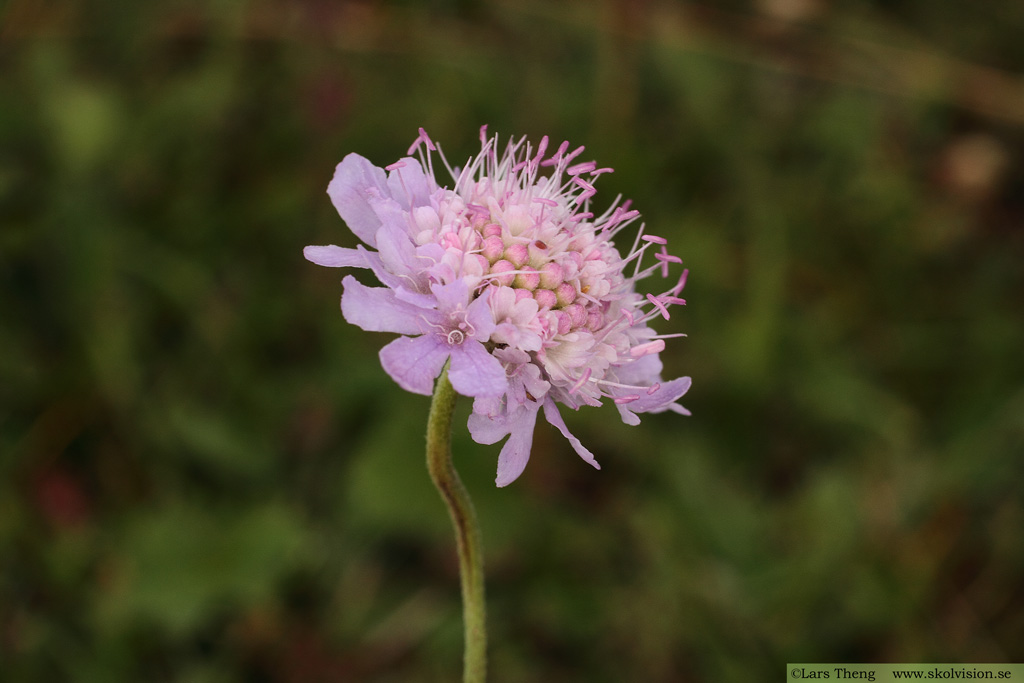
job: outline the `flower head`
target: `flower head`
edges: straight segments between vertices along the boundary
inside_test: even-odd
[[[428,395],[446,360],[450,360],[450,378],[456,391],[475,398],[468,426],[476,442],[490,444],[508,437],[499,457],[497,484],[503,487],[519,476],[528,461],[538,412],[564,434],[582,459],[599,468],[593,454],[570,434],[557,409],[558,402],[573,409],[611,399],[626,424],[639,424],[638,413],[670,411],[688,414],[677,402],[691,385],[688,376],[662,383],[660,354],[669,335],[659,335],[647,324],[657,317],[670,318],[670,306],[686,304],[680,297],[687,271],[660,295],[637,293],[636,283],[657,273],[666,279],[679,258],[668,253],[665,238],[646,234],[642,224],[624,256],[615,244],[616,236],[640,215],[618,200],[599,217],[589,210],[595,178],[612,170],[574,161],[584,149],[569,150],[567,141],[551,152],[545,136],[535,149],[523,139],[510,142],[499,155],[497,137],[490,138],[481,128],[481,152],[460,169],[452,169],[436,144],[421,130],[409,153],[419,150],[419,159],[407,157],[383,169],[352,153],[339,164],[327,191],[341,216],[365,245],[351,249],[334,246],[306,246],[305,258],[323,266],[369,268],[385,287],[369,288],[346,276],[341,310],[348,321],[367,330],[402,334],[380,351],[383,368],[405,389]],[[435,177],[432,155],[436,152],[452,177],[451,187],[440,187]]]

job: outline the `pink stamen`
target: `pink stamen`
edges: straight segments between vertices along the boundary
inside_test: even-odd
[[[618,223],[622,212],[620,207],[616,207],[609,218],[605,221],[604,230],[608,230]]]
[[[487,138],[487,134],[486,136],[488,126],[489,125],[485,124],[480,127],[480,140],[482,145],[486,144]]]
[[[588,381],[592,373],[592,369],[588,367],[580,378],[569,390],[569,394],[571,395],[578,391],[580,387]]]
[[[575,158],[585,150],[585,146],[580,146],[568,154],[562,161],[563,164],[568,164]]]
[[[547,206],[556,207],[558,206],[558,202],[554,200],[547,198],[539,197],[535,197],[532,201],[536,203],[542,204]]]
[[[419,130],[419,134],[410,147],[407,152],[407,154],[412,154],[419,146],[423,142],[425,142],[429,151],[435,151],[436,147],[427,134],[424,128],[420,127]]]
[[[665,341],[658,339],[653,341],[640,344],[631,348],[630,351],[630,356],[637,358],[655,353],[659,353],[665,349]]]
[[[575,176],[592,171],[596,168],[596,162],[591,161],[589,162],[584,162],[567,168],[566,173],[571,176]]]
[[[563,141],[553,156],[547,160],[542,162],[540,166],[553,166],[559,163],[568,148],[569,142],[567,141]]]
[[[686,305],[686,300],[678,297],[667,295],[663,295],[659,297],[661,301],[667,304],[682,305]]]
[[[424,140],[427,146],[428,150],[432,151],[436,151],[436,147],[425,130],[422,126],[419,130],[420,137]]]
[[[670,292],[673,295],[677,295],[682,291],[685,286],[688,274],[688,269],[684,269],[684,270],[677,284]]]
[[[385,170],[389,171],[393,171],[404,167],[407,165],[405,161],[400,160],[392,164],[385,166]]]
[[[581,202],[585,201],[596,194],[596,189],[589,183],[578,176],[573,178],[573,182],[584,190],[578,197],[576,201]]]
[[[613,398],[614,403],[619,404],[624,404],[636,401],[641,396],[634,394]]]
[[[537,152],[531,163],[535,167],[539,164],[543,157],[548,147],[549,139],[545,134],[542,138],[538,146]]]
[[[669,270],[668,263],[682,263],[682,260],[676,256],[668,254],[664,244],[661,249],[661,252],[654,255],[657,260],[661,262],[660,265],[663,278],[667,278],[669,274]]]
[[[667,240],[662,237],[651,235],[643,235],[640,239],[658,244],[663,245],[667,244]]]
[[[659,388],[660,390],[660,384],[656,383],[650,386],[647,391],[647,395],[653,395]]]
[[[655,258],[662,262],[671,263],[682,263],[682,259],[680,257],[666,253],[664,250],[660,253],[656,253]]]
[[[608,232],[613,230],[617,232],[639,215],[638,211],[625,212],[622,207],[618,207],[612,215],[606,222],[602,232]]]
[[[639,211],[625,211],[621,206],[616,208],[612,214],[607,220],[602,230],[602,233],[617,232],[639,215]],[[642,234],[642,230],[638,232],[638,237]]]
[[[652,295],[648,293],[646,297],[661,313],[665,320],[670,320],[670,315],[667,309],[657,298]]]

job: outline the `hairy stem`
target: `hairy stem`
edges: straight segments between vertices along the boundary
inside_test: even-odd
[[[481,533],[472,502],[452,463],[451,448],[451,427],[456,394],[448,378],[447,364],[436,383],[429,415],[427,434],[427,465],[432,479],[448,508],[456,535],[460,570],[465,636],[464,683],[484,683],[486,676],[486,617],[482,545]]]

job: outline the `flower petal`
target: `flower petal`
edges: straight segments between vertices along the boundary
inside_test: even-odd
[[[691,385],[691,377],[682,377],[663,384],[651,394],[641,394],[639,398],[630,402],[616,405],[624,422],[632,426],[638,425],[640,420],[636,413],[657,413],[669,410],[675,411],[675,402],[687,392]]]
[[[554,401],[549,398],[545,401],[543,405],[545,417],[549,423],[557,428],[570,443],[583,460],[597,469],[601,469],[594,456],[575,436],[570,433],[561,416]]]
[[[381,349],[379,356],[384,370],[404,389],[417,394],[432,395],[434,383],[450,353],[447,345],[440,343],[432,334],[418,337],[399,337]]]
[[[382,262],[389,272],[403,276],[414,276],[431,264],[419,258],[410,234],[408,214],[401,209],[397,202],[391,199],[374,200],[370,202],[382,224],[376,234],[377,245]]]
[[[620,414],[622,421],[629,426],[636,426],[640,424],[640,418],[633,412],[629,408],[629,404],[615,404]]]
[[[615,380],[624,384],[648,386],[659,381],[663,366],[658,354],[654,353],[636,358],[630,362],[615,368]]]
[[[528,462],[532,445],[533,434],[539,405],[532,403],[520,406],[510,423],[511,434],[508,440],[504,445],[499,455],[497,470],[496,483],[497,487],[504,487],[511,483],[520,476]]]
[[[495,328],[495,323],[491,309],[489,305],[489,298],[493,289],[489,288],[474,300],[470,304],[467,308],[466,320],[474,329],[473,338],[481,342],[485,342],[489,339]]]
[[[357,267],[366,268],[370,267],[365,256],[367,252],[349,248],[344,248],[333,245],[321,246],[311,245],[305,247],[303,251],[304,257],[315,264],[327,267]]]
[[[344,291],[341,302],[342,311],[346,321],[368,331],[391,332],[403,334],[423,334],[428,328],[428,322],[438,315],[435,311],[424,309],[398,299],[392,290],[385,288],[372,288],[361,284],[350,274],[343,279]]]
[[[372,198],[389,197],[390,193],[385,172],[358,154],[348,154],[336,168],[334,176],[328,187],[327,191],[335,207],[352,232],[369,246],[376,246],[375,234],[380,225],[380,220],[367,200]]]
[[[642,395],[638,400],[628,404],[633,412],[660,412],[686,394],[691,385],[691,377],[682,377],[662,384],[657,390],[650,394]]]
[[[430,196],[437,187],[431,183],[432,179],[425,174],[419,160],[412,157],[404,157],[395,164],[396,168],[389,173],[387,181],[391,196],[405,209],[428,205],[430,201]]]
[[[469,285],[462,279],[457,279],[447,284],[435,283],[431,284],[431,290],[437,300],[439,311],[448,312],[454,311],[461,307],[465,306],[469,298]]]
[[[359,245],[354,249],[344,248],[333,245],[326,246],[308,246],[304,248],[304,255],[306,259],[321,266],[332,267],[358,267],[371,269],[381,283],[396,291],[402,288],[408,283],[400,277],[390,273],[385,269],[379,254],[368,250],[363,245]]]
[[[456,391],[463,395],[476,397],[501,396],[508,390],[508,379],[503,365],[485,349],[479,341],[466,340],[463,344],[450,346],[451,362],[449,378]]]
[[[401,301],[412,304],[417,307],[427,309],[435,309],[437,305],[435,297],[431,294],[425,294],[407,289],[404,284],[392,287],[397,298]]]
[[[477,399],[474,403],[474,412],[470,414],[467,424],[468,429],[473,439],[477,443],[484,445],[494,444],[509,434],[511,430],[510,422],[506,414],[492,416],[477,412],[481,399]]]

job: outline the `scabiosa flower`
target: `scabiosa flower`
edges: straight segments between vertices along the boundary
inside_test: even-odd
[[[661,294],[638,294],[635,284],[657,273],[668,279],[670,265],[682,262],[667,251],[667,240],[639,229],[624,257],[614,238],[640,215],[618,199],[599,217],[589,210],[596,177],[612,171],[590,162],[574,163],[584,147],[570,151],[566,141],[550,154],[547,136],[534,148],[523,139],[511,141],[499,155],[497,137],[489,138],[481,128],[481,152],[454,170],[423,128],[407,154],[419,153],[380,169],[359,155],[349,154],[339,165],[327,191],[341,216],[364,244],[352,249],[333,246],[306,246],[305,258],[322,266],[369,268],[385,287],[369,288],[346,276],[341,307],[346,320],[367,330],[402,334],[380,351],[383,368],[405,389],[427,395],[448,358],[454,390],[475,398],[468,426],[475,441],[490,445],[508,436],[499,456],[496,484],[503,487],[516,479],[527,465],[538,412],[557,428],[584,460],[599,469],[595,457],[568,430],[556,406],[598,406],[610,398],[626,424],[639,424],[638,414],[668,411],[689,414],[678,402],[691,385],[688,377],[662,382],[660,354],[669,335],[658,335],[648,324],[656,317],[670,318],[669,307],[681,304],[686,271]],[[451,176],[451,187],[438,185],[434,170],[435,151]]]

